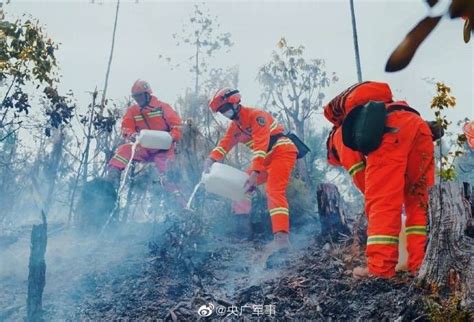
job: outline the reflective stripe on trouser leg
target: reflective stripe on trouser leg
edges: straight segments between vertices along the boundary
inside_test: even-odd
[[[407,264],[410,271],[415,271],[419,269],[423,261],[425,254],[425,249],[427,238],[427,229],[426,225],[427,221],[427,215],[425,206],[422,204],[428,202],[428,195],[426,192],[425,196],[413,195],[408,194],[405,198],[406,220],[406,232],[407,244],[408,260]]]
[[[125,169],[131,157],[131,150],[132,144],[124,144],[119,146],[116,151],[113,157],[109,160],[109,165],[118,169],[121,170]],[[137,148],[134,157],[134,161],[142,161],[146,160],[147,156],[147,150],[143,148]]]
[[[286,189],[290,179],[291,173],[296,161],[296,153],[291,145],[292,150],[286,150],[286,146],[281,146],[272,153],[270,163],[267,167],[267,173],[268,173],[266,190],[268,202],[268,208],[270,213],[272,224],[272,229],[273,233],[280,232],[289,232],[290,227],[289,220],[289,215],[288,204],[286,196]]]
[[[269,209],[270,217],[271,215],[272,229],[273,233],[280,232],[289,232],[289,212],[288,208],[281,207],[277,208]]]
[[[415,271],[419,269],[423,261],[425,254],[425,249],[427,238],[427,214],[429,194],[428,190],[434,182],[434,147],[432,142],[431,133],[428,128],[422,128],[422,123],[416,137],[413,148],[408,157],[407,170],[407,180],[405,189],[406,227],[408,259],[408,270]]]

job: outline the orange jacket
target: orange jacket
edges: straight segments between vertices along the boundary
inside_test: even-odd
[[[352,178],[354,183],[363,194],[365,190],[365,172],[366,160],[363,154],[347,147],[343,144],[342,133],[342,127],[333,128],[333,129],[328,138],[327,143],[328,163],[334,166],[341,166],[348,171]]]
[[[126,137],[143,129],[159,130],[164,131],[169,131],[174,141],[178,141],[181,137],[181,131],[179,126],[181,125],[181,119],[169,104],[160,101],[152,94],[150,103],[147,107],[142,109],[137,103],[128,108],[126,113],[123,118],[122,123],[122,134]]]
[[[271,151],[267,153],[271,135],[282,133],[284,130],[283,126],[277,123],[269,113],[256,108],[241,106],[238,120],[233,120],[227,130],[224,136],[220,141],[217,147],[211,151],[209,157],[216,161],[222,160],[229,151],[238,143],[243,143],[249,147],[253,153],[252,163],[250,169],[252,171],[261,171],[265,170],[264,161]]]
[[[334,166],[342,166],[348,171],[357,187],[364,193],[365,187],[365,172],[366,158],[362,153],[355,151],[344,145],[342,133],[342,126],[334,127],[327,140],[327,155],[328,163]],[[403,106],[410,108],[407,102],[403,101],[397,101],[385,104],[387,109],[393,106]]]

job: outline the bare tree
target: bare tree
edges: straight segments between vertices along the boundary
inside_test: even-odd
[[[120,5],[120,0],[117,0],[112,35],[112,39],[110,49],[109,58],[107,66],[101,100],[97,110],[94,116],[94,123],[112,123],[112,128],[115,124],[117,117],[113,110],[109,108],[107,109],[108,115],[104,115],[105,110],[108,102],[107,97],[107,92],[110,74],[114,52],[116,35]],[[99,131],[96,136],[95,155],[99,156],[102,152],[105,156],[104,160],[108,160],[112,155],[113,144],[110,143],[113,141],[110,125],[108,129],[103,128],[103,131]],[[100,167],[97,162],[93,163],[93,174],[98,175],[101,168],[105,172],[105,166]]]
[[[104,108],[105,104],[107,90],[108,86],[108,82],[110,73],[114,50],[115,44],[116,31],[117,27],[118,17],[120,5],[120,0],[117,0],[116,10],[113,29],[111,46],[110,51],[109,57],[106,74],[105,77],[104,88],[102,94],[101,104],[100,105],[102,110]]]
[[[196,4],[192,13],[187,22],[183,24],[181,33],[172,34],[177,46],[186,45],[192,48],[193,53],[188,59],[190,66],[189,70],[194,76],[194,94],[197,98],[200,94],[200,86],[202,82],[201,77],[207,73],[209,67],[208,63],[208,59],[214,56],[217,51],[224,49],[230,50],[230,48],[233,44],[231,40],[231,33],[220,33],[218,30],[220,26],[217,16],[212,16],[204,4]],[[194,118],[200,115],[198,110],[193,110],[191,117]],[[160,53],[159,58],[164,58],[170,64],[172,60],[168,57],[164,57]]]
[[[334,73],[330,77],[325,70],[325,62],[321,59],[310,59],[308,60],[304,58],[304,46],[289,46],[285,38],[281,38],[278,44],[278,51],[274,51],[271,61],[261,67],[258,73],[258,80],[263,85],[264,91],[264,98],[269,99],[271,106],[275,108],[285,123],[288,129],[296,131],[297,135],[303,139],[305,138],[305,128],[309,120],[318,110],[322,106],[322,102],[325,96],[324,91],[331,83],[338,80]]]

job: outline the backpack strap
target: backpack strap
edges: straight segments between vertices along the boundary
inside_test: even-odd
[[[389,105],[387,108],[387,114],[389,114],[396,111],[405,111],[409,112],[414,113],[420,116],[420,113],[414,109],[406,105],[398,104],[392,104],[394,105]],[[385,127],[384,133],[395,133],[399,132],[399,128],[394,128],[386,126]]]
[[[402,105],[395,104],[393,105],[389,105],[387,108],[387,112],[390,113],[397,111],[405,111],[409,112],[414,113],[420,116],[420,113],[414,109],[406,105]]]

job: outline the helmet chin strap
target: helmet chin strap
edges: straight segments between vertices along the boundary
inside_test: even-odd
[[[140,105],[140,108],[143,109],[149,106],[149,104],[151,101],[151,95],[149,93],[145,92],[146,101],[144,106]]]
[[[232,116],[230,119],[233,120],[238,120],[239,116],[240,107],[240,103],[239,105],[238,103],[237,108],[235,108],[232,106],[233,115]]]

